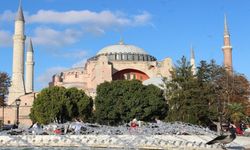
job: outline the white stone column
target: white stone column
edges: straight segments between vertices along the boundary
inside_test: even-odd
[[[15,21],[15,32],[13,38],[13,56],[12,81],[11,86],[9,90],[8,103],[9,105],[14,103],[17,98],[25,94],[24,74],[24,45],[26,37],[25,38],[24,31],[25,23],[22,10],[21,4],[20,4],[17,15]]]
[[[195,59],[193,47],[191,45],[191,52],[190,65],[192,66],[191,70],[194,76],[196,74],[196,70]]]
[[[25,85],[26,89],[26,93],[30,93],[34,91],[34,63],[35,65],[33,56],[34,50],[33,52],[33,47],[31,39],[30,38],[29,46],[27,51],[26,62],[26,81],[25,79],[26,83]]]

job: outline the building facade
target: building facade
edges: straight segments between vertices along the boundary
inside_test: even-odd
[[[145,81],[152,78],[170,77],[170,72],[172,69],[172,62],[171,58],[166,58],[162,61],[158,61],[155,57],[149,54],[143,49],[133,45],[125,44],[122,40],[119,43],[112,45],[107,46],[103,48],[94,56],[88,59],[84,67],[80,68],[74,68],[60,73],[53,76],[52,81],[49,85],[52,86],[63,86],[67,88],[76,87],[85,91],[89,95],[94,97],[96,93],[96,89],[98,85],[106,81],[119,80],[129,80],[136,79],[141,81]]]
[[[0,108],[0,119],[4,124],[31,125],[32,123],[29,116],[32,105],[36,95],[34,91],[34,60],[33,56],[34,52],[31,40],[30,40],[28,49],[25,56],[25,42],[26,38],[25,33],[25,21],[21,1],[20,2],[19,7],[16,15],[15,22],[13,41],[13,61],[11,82],[11,86],[9,89],[9,93],[7,101],[7,105]],[[26,72],[26,78],[23,77]],[[26,55],[26,61],[24,64],[25,57]],[[26,63],[26,69],[24,66]],[[19,100],[20,104],[18,102]]]
[[[133,45],[125,44],[122,40],[119,43],[102,48],[96,55],[88,59],[84,67],[74,68],[57,74],[53,76],[49,86],[62,86],[67,88],[76,87],[79,89],[83,89],[89,96],[95,97],[96,93],[96,89],[98,85],[106,81],[121,80],[129,80],[136,79],[148,84],[152,82],[159,82],[164,77],[171,79],[171,75],[170,73],[173,67],[171,58],[168,57],[161,61],[157,61],[155,57],[149,54],[143,49]],[[32,41],[30,40],[28,49],[26,55],[26,78],[24,79],[24,58],[25,50],[24,46],[26,37],[25,34],[25,22],[22,7],[20,3],[15,21],[15,26],[13,40],[13,56],[12,81],[11,87],[9,89],[8,102],[6,106],[0,108],[0,119],[6,124],[13,124],[17,123],[21,125],[31,125],[32,123],[29,117],[30,111],[37,94],[34,91],[34,59],[33,57],[34,53]],[[224,66],[231,75],[233,70],[232,65],[232,48],[230,42],[230,37],[228,29],[226,17],[225,16],[224,33],[224,45],[222,48],[224,55]],[[190,62],[192,66],[192,70],[194,74],[196,73],[194,54],[192,47],[191,50],[191,58]],[[16,104],[16,100],[20,100],[20,105]]]

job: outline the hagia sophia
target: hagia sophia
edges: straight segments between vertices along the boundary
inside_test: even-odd
[[[142,81],[150,80],[152,78],[156,79],[162,77],[170,77],[170,71],[172,67],[172,63],[171,58],[166,58],[162,61],[157,61],[156,58],[137,46],[125,44],[122,40],[118,44],[112,45],[105,47],[98,52],[95,56],[88,59],[84,67],[82,68],[73,69],[57,74],[53,76],[53,80],[50,84],[50,86],[63,86],[67,88],[72,87],[76,87],[85,91],[89,95],[94,97],[97,86],[105,81],[120,80],[125,80],[136,79]]]
[[[49,86],[62,86],[67,88],[76,87],[79,89],[83,89],[89,96],[95,97],[96,93],[96,89],[98,85],[106,81],[119,80],[127,80],[136,79],[141,81],[145,84],[148,84],[157,82],[163,77],[171,78],[170,71],[173,69],[172,60],[169,56],[160,62],[152,55],[148,53],[143,49],[137,46],[128,44],[122,40],[116,44],[110,45],[103,48],[94,56],[88,59],[84,66],[77,68],[73,68],[63,72],[59,72],[53,76]],[[13,66],[11,79],[12,83],[9,89],[9,93],[7,101],[7,106],[0,108],[0,117],[4,122],[4,124],[12,124],[17,123],[21,125],[31,125],[32,123],[29,117],[31,107],[35,98],[38,93],[34,91],[34,68],[35,62],[33,57],[34,53],[33,47],[31,39],[29,41],[29,45],[25,55],[25,51],[24,46],[26,38],[24,31],[25,27],[25,22],[21,2],[16,15],[13,42]],[[224,55],[224,67],[229,71],[227,72],[232,73],[232,48],[230,42],[230,35],[228,31],[227,21],[225,16],[224,27],[224,45],[222,48]],[[192,70],[195,74],[195,62],[193,50],[191,48],[191,54],[190,63],[193,67]],[[19,116],[19,120],[16,119],[18,114]]]

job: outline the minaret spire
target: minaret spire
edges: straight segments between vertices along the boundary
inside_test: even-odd
[[[10,104],[10,105],[15,102],[15,100],[26,93],[25,89],[24,76],[24,51],[25,47],[24,45],[26,37],[24,33],[25,31],[25,23],[22,8],[21,2],[20,0],[19,6],[15,20],[14,34],[13,39],[13,53],[12,80],[11,86],[9,89],[8,104]]]
[[[193,46],[191,44],[191,59],[195,59]]]
[[[193,46],[191,44],[190,53],[191,51],[190,65],[193,67],[191,69],[194,76],[196,74],[196,70],[195,59]]]
[[[15,20],[18,21],[25,21],[24,18],[22,6],[22,0],[19,0],[19,3],[18,12],[17,12]]]
[[[224,18],[224,36],[227,35],[229,36],[228,24],[227,23],[227,17],[225,13]]]
[[[31,38],[30,37],[29,43],[28,50],[27,48],[26,63],[26,80],[25,85],[26,89],[26,93],[30,93],[34,91],[34,63],[35,65],[33,56],[34,54],[33,46]]]
[[[226,70],[229,74],[230,75],[234,74],[233,73],[232,62],[232,47],[230,41],[230,36],[228,28],[227,19],[226,14],[224,17],[224,46],[222,48],[224,56],[224,66]]]
[[[32,39],[30,38],[29,42],[29,46],[27,50],[27,52],[33,52],[33,48]]]

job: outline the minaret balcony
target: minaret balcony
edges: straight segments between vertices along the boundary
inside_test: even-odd
[[[232,49],[232,46],[223,46],[222,48],[223,50],[226,49]]]
[[[13,36],[13,40],[25,40],[26,38],[26,36],[25,35],[17,34]]]

